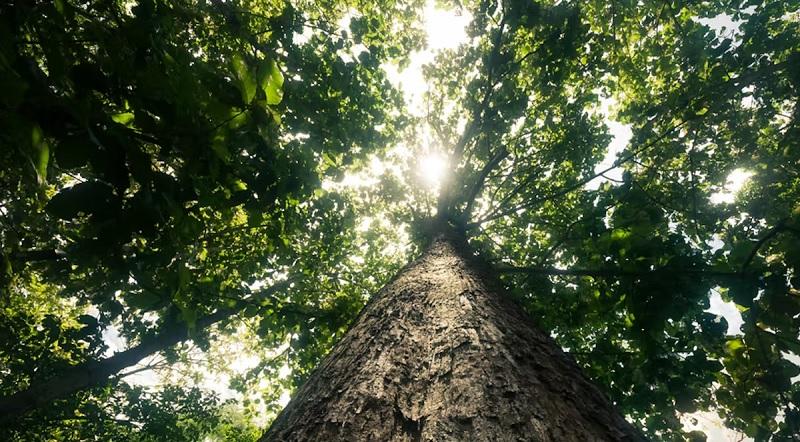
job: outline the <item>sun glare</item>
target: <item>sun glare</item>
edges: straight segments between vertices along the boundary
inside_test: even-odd
[[[430,0],[426,4],[423,16],[423,24],[426,35],[427,47],[420,51],[416,51],[411,54],[409,65],[401,71],[397,65],[388,63],[382,65],[391,83],[402,90],[406,101],[412,114],[424,116],[424,94],[428,89],[422,70],[424,65],[433,61],[437,51],[444,49],[452,49],[463,43],[467,42],[466,26],[471,22],[471,16],[465,11],[458,12],[452,10],[438,9],[434,1]]]
[[[727,178],[727,188],[730,192],[737,193],[743,187],[746,182],[754,173],[743,169],[737,169],[732,171]]]
[[[460,11],[444,10],[436,8],[433,2],[429,1],[426,6],[425,11],[424,20],[427,37],[428,47],[433,50],[454,48],[466,41],[467,37],[465,29],[471,18]]]
[[[447,166],[447,160],[443,155],[436,153],[429,153],[421,157],[418,161],[418,173],[423,182],[431,189],[435,191],[438,190],[445,173]]]
[[[734,203],[737,193],[740,191],[747,181],[754,173],[743,169],[734,169],[728,176],[722,190],[711,195],[710,199],[713,204],[728,203]]]

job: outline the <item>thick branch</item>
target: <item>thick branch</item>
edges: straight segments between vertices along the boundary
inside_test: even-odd
[[[744,273],[763,245],[768,241],[775,236],[784,229],[784,226],[788,218],[785,218],[777,223],[774,227],[767,232],[761,239],[757,241],[755,245],[745,260],[741,268],[741,273]]]
[[[10,258],[15,261],[27,262],[40,261],[49,261],[61,259],[66,257],[66,255],[63,251],[55,249],[47,249],[45,250],[22,250],[11,254]]]
[[[151,354],[168,349],[174,345],[189,338],[189,331],[186,324],[174,324],[157,334],[145,339],[139,344],[129,349],[99,361],[90,361],[74,366],[45,381],[32,385],[28,389],[0,399],[0,412],[5,420],[16,417],[31,410],[50,404],[54,400],[61,399],[81,390],[102,385],[113,375],[125,368],[133,365]],[[203,329],[233,314],[233,310],[224,309],[197,321],[197,329]]]
[[[501,273],[514,274],[526,274],[552,276],[576,276],[601,277],[641,277],[656,274],[688,274],[701,276],[718,277],[742,277],[743,275],[739,272],[729,272],[698,269],[662,268],[650,270],[638,271],[632,271],[615,268],[597,269],[562,269],[543,267],[520,267],[504,265],[496,266],[496,270]]]
[[[468,220],[470,216],[476,199],[481,190],[488,175],[499,163],[509,155],[509,151],[504,147],[502,147],[484,167],[481,171],[478,177],[474,183],[466,199],[467,205],[464,214],[464,219]]]

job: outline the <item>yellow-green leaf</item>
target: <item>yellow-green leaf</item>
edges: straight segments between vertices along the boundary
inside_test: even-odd
[[[735,355],[743,351],[745,345],[741,338],[737,338],[726,341],[726,349],[729,354]]]
[[[39,184],[44,184],[47,176],[47,168],[49,161],[49,157],[50,151],[48,143],[45,139],[40,127],[38,125],[34,125],[32,130],[31,143],[33,150],[31,157],[32,163],[37,174]]]
[[[265,93],[268,105],[276,105],[282,102],[284,78],[277,64],[274,60],[270,59],[261,63],[260,72],[261,86]]]
[[[134,114],[130,112],[123,112],[125,113],[120,113],[112,116],[112,120],[116,122],[121,124],[126,125],[133,121],[134,119]]]
[[[246,62],[242,56],[238,54],[233,56],[232,63],[234,72],[238,80],[243,102],[245,103],[249,103],[254,99],[256,91],[256,82],[254,77]]]

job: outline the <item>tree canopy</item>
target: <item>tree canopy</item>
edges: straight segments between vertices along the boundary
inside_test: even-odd
[[[493,265],[510,293],[570,353],[627,418],[651,437],[664,440],[704,440],[702,432],[688,432],[683,424],[700,410],[718,414],[726,426],[758,440],[790,440],[800,434],[800,131],[800,3],[793,1],[441,1],[438,5],[471,17],[463,45],[440,51],[425,68],[424,109],[412,110],[388,78],[387,66],[406,67],[413,52],[425,49],[422,1],[142,0],[36,0],[0,6],[0,300],[0,435],[4,439],[254,440],[279,408],[283,391],[301,384],[375,291],[423,247],[427,223],[434,215],[466,231],[471,247]],[[415,167],[423,153],[438,152],[448,170],[434,193],[420,185]],[[712,298],[734,305],[744,322],[730,332],[725,318],[708,310]],[[145,368],[158,370],[162,381],[148,387],[129,381]],[[202,383],[215,375],[236,393],[223,397]],[[629,128],[631,137],[614,150],[612,126]],[[731,175],[749,178],[739,193],[725,191]],[[229,363],[237,354],[251,357],[243,371]],[[155,354],[150,366],[134,365]]]

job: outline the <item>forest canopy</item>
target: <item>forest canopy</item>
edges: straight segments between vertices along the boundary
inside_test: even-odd
[[[700,419],[709,419],[756,440],[795,440],[800,432],[800,41],[800,1],[475,1],[89,0],[13,0],[0,10],[0,440],[255,440],[351,324],[365,303],[426,245],[434,218],[464,232],[474,253],[490,264],[507,292],[569,354],[630,422],[654,440],[706,440]],[[467,24],[458,45],[437,48],[425,26],[434,8]]]

